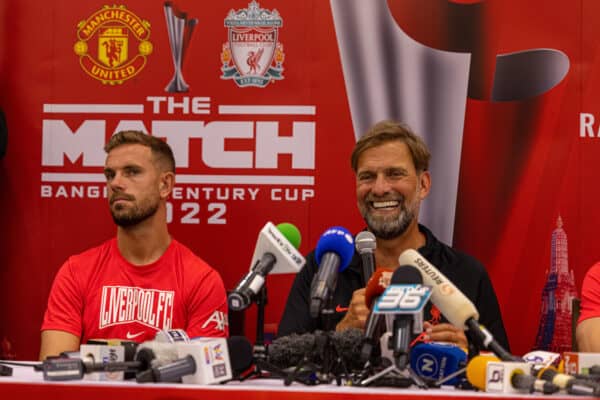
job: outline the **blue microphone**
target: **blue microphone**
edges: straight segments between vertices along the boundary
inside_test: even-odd
[[[330,299],[336,289],[338,274],[347,268],[351,260],[354,253],[354,243],[353,238],[349,231],[342,227],[337,226],[330,228],[323,233],[319,240],[315,251],[315,255],[319,268],[311,283],[310,308],[310,314],[312,318],[317,318]]]
[[[410,361],[411,367],[416,374],[422,377],[438,381],[455,373],[466,366],[467,355],[463,349],[453,344],[433,342],[431,343],[421,343],[414,346],[410,352]],[[452,385],[457,384],[460,380],[460,375],[447,380],[445,383]]]

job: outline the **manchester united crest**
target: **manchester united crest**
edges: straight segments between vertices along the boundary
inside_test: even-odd
[[[149,40],[150,34],[150,23],[128,10],[124,5],[105,6],[77,25],[77,41],[74,46],[74,51],[79,57],[81,66],[87,74],[105,84],[121,84],[126,80],[131,79],[142,71],[146,64],[148,55],[152,53],[153,45]]]
[[[273,82],[283,79],[283,66],[284,57],[283,46],[278,40],[278,33],[284,23],[277,10],[270,10],[260,8],[260,4],[253,0],[249,4],[247,9],[231,10],[223,23],[228,29],[228,42],[224,43],[221,55],[222,67],[221,79],[233,79],[236,84],[241,87],[264,87]]]

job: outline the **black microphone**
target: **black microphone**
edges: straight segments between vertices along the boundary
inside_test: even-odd
[[[135,359],[146,365],[136,376],[137,382],[178,382],[182,379],[184,383],[201,384],[209,384],[218,383],[231,379],[235,379],[252,366],[253,359],[252,354],[252,345],[245,337],[235,336],[228,338],[201,338],[193,339],[189,342],[182,342],[168,343],[153,341],[145,342],[139,345]]]
[[[184,356],[185,357],[166,364],[151,368],[141,372],[136,377],[137,383],[156,382],[181,382],[182,376],[191,375],[197,371],[195,358],[191,355]]]
[[[338,274],[347,268],[352,258],[354,251],[353,238],[349,231],[342,227],[331,227],[320,238],[315,251],[315,255],[319,268],[312,281],[310,295],[310,317],[317,318],[325,307],[336,289]]]
[[[374,234],[368,231],[362,231],[355,237],[355,244],[357,252],[360,254],[362,263],[363,280],[363,284],[366,285],[375,270],[375,263],[374,252],[376,248],[376,239]]]
[[[267,275],[271,273],[296,273],[301,269],[305,262],[304,258],[296,249],[301,240],[299,231],[293,224],[283,223],[276,226],[268,222],[260,232],[257,242],[250,271],[245,275],[235,288],[228,295],[228,305],[231,310],[240,311],[249,307],[255,297],[263,287]]]
[[[271,364],[283,370],[296,367],[306,359],[320,367],[328,361],[327,358],[336,351],[349,371],[361,371],[363,366],[360,360],[361,348],[363,337],[363,332],[359,329],[351,328],[340,332],[327,333],[322,331],[316,331],[312,333],[296,334],[292,334],[277,338],[267,347],[267,361]],[[331,339],[325,342],[320,339],[326,335]],[[323,341],[326,347],[321,349]]]
[[[409,348],[414,336],[413,330],[414,318],[414,314],[397,314],[394,320],[392,335],[390,339],[390,347],[393,351],[395,361],[398,368],[402,370],[407,366],[409,359]],[[423,284],[423,280],[418,269],[409,265],[402,265],[393,272],[390,285]]]
[[[538,378],[548,382],[551,382],[560,388],[566,390],[568,394],[600,397],[600,387],[597,383],[585,380],[579,379],[567,374],[560,373],[553,367],[545,367],[538,369],[534,367],[532,373],[536,373]]]

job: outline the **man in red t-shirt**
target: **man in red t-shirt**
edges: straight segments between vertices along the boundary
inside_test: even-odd
[[[600,352],[600,261],[591,267],[587,272],[583,281],[581,293],[581,304],[576,333],[577,346],[579,351],[584,352]]]
[[[66,351],[74,351],[90,339],[125,339],[140,342],[152,339],[158,330],[182,328],[191,336],[228,336],[226,292],[220,275],[182,244],[170,237],[166,221],[166,202],[175,184],[175,163],[172,151],[164,141],[137,131],[123,131],[114,135],[104,148],[107,153],[104,171],[107,182],[110,211],[117,226],[117,236],[101,245],[69,258],[60,269],[53,284],[42,326],[40,359]]]

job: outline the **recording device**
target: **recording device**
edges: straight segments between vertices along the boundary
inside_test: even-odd
[[[228,305],[231,310],[240,311],[249,307],[255,297],[263,287],[267,274],[297,273],[305,263],[305,259],[297,250],[301,240],[299,231],[293,224],[284,223],[274,226],[271,222],[267,222],[260,232],[252,259],[250,270],[228,295]]]
[[[471,301],[449,280],[436,268],[421,255],[416,251],[412,249],[408,249],[401,254],[399,258],[400,265],[411,265],[415,267],[420,271],[424,284],[432,288],[431,300],[448,320],[454,326],[464,329],[468,329],[484,348],[494,352],[501,360],[508,361],[522,361],[520,358],[512,355],[501,346],[493,337],[490,332],[478,323],[479,313]]]
[[[330,228],[323,233],[318,242],[315,252],[315,256],[319,267],[311,283],[310,298],[310,317],[317,318],[328,304],[337,286],[337,282],[338,274],[347,268],[353,256],[354,250],[353,238],[349,231],[342,227],[337,226]]]
[[[362,231],[355,237],[355,245],[357,251],[361,257],[362,264],[363,282],[365,286],[375,271],[375,263],[374,252],[376,248],[376,239],[374,234],[368,231]]]
[[[551,394],[556,392],[560,389],[555,384],[538,379],[529,373],[531,366],[525,362],[502,362],[497,357],[490,355],[479,355],[472,358],[469,362],[466,369],[466,375],[469,382],[476,387],[487,392],[504,393],[528,393],[539,392],[545,394]]]
[[[454,385],[459,384],[461,372],[458,372],[466,366],[467,356],[466,352],[462,349],[454,344],[434,342],[428,343],[420,343],[412,347],[410,351],[410,364],[413,371],[420,376],[435,381],[440,381],[444,380],[445,384]]]
[[[365,325],[365,330],[361,353],[361,360],[364,364],[371,359],[374,350],[379,343],[378,339],[381,334],[381,323],[383,320],[381,315],[377,314],[372,311],[372,305],[386,289],[390,282],[393,270],[384,268],[381,268],[376,270],[367,283],[365,290],[365,304],[371,311]]]

